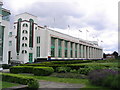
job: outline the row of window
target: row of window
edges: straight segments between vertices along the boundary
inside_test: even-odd
[[[76,42],[75,44],[75,52],[74,50],[75,54],[75,58],[77,58],[78,56],[77,54],[79,50],[79,56],[79,57],[83,58],[85,58],[85,56],[89,56],[89,58],[92,54],[93,56],[93,51],[92,53],[90,49],[91,48],[86,49],[84,48],[86,47],[81,47],[81,45],[80,45],[78,50],[77,48],[78,44]],[[51,57],[55,57],[55,52],[56,54],[55,50],[56,46],[55,47],[55,42],[56,38],[51,37]],[[58,57],[62,57],[62,40],[60,39],[58,39]],[[64,50],[65,57],[68,57],[68,41],[65,41],[64,47],[65,45]],[[73,42],[71,42],[70,45],[70,56],[72,59],[73,55]],[[90,53],[86,53],[84,52],[88,52],[88,50],[89,49],[89,52]],[[86,54],[87,55],[85,55],[85,54]]]

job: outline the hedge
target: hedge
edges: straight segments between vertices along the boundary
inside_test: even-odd
[[[1,78],[2,76],[2,81],[12,82],[13,83],[17,83],[25,85],[28,85],[29,88],[39,88],[39,84],[37,80],[33,78],[29,77],[26,77],[14,74],[6,73],[0,73]]]
[[[32,73],[33,71],[33,67],[31,66],[12,66],[14,67],[10,67],[10,73]]]
[[[40,76],[38,75],[45,76],[52,74],[54,71],[55,70],[51,67],[35,67],[33,71],[34,75]]]

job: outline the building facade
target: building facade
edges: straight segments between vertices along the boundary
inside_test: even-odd
[[[8,64],[8,56],[9,58],[8,53],[9,49],[8,44],[8,34],[10,27],[10,17],[9,17],[10,15],[10,11],[4,8],[2,8],[3,4],[4,3],[0,0],[0,64]]]
[[[39,61],[44,59],[49,60],[51,57],[51,61],[53,59],[58,59],[56,60],[63,59],[102,59],[103,57],[103,51],[101,47],[97,44],[94,42],[92,42],[73,37],[69,35],[59,32],[50,29],[45,26],[43,27],[39,26],[37,22],[37,17],[28,13],[23,13],[15,16],[14,28],[12,32],[9,33],[14,35],[10,35],[9,43],[11,46],[10,50],[11,54],[10,56],[11,60],[22,61],[25,63],[30,62],[30,63],[35,61],[36,60],[37,60]],[[12,41],[12,45],[10,44]]]

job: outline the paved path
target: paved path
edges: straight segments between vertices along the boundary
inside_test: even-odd
[[[58,82],[54,82],[41,80],[39,81],[40,85],[40,88],[82,88],[86,86],[82,84],[71,84]]]

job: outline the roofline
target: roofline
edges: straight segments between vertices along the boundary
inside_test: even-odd
[[[87,40],[86,40],[79,38],[66,34],[62,33],[63,32],[56,31],[52,29],[47,28],[48,30],[56,32],[61,34],[66,35],[72,38],[74,38],[87,43],[90,44],[94,45],[95,47],[96,45],[95,44]],[[104,49],[98,45],[97,46],[99,49]]]
[[[21,13],[14,16],[18,16],[24,14],[28,14],[35,17],[38,17],[27,12],[23,12],[25,13]]]

